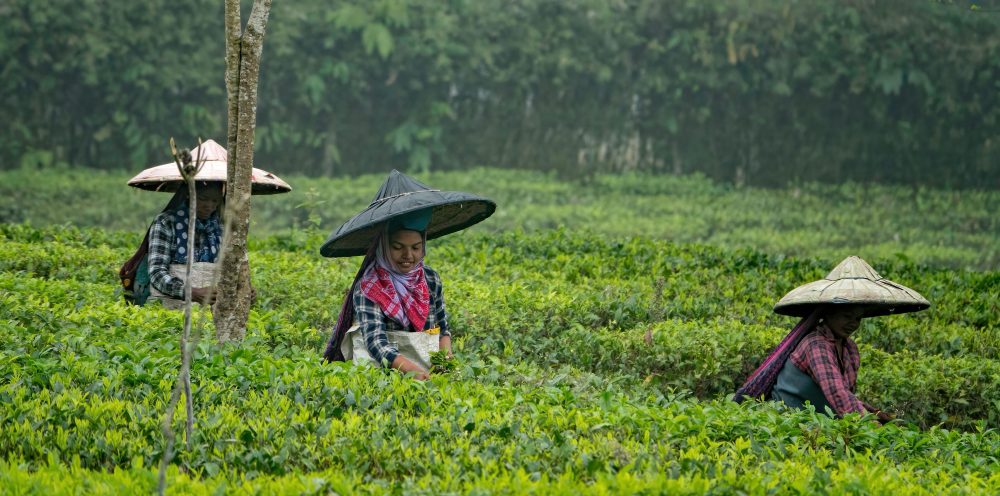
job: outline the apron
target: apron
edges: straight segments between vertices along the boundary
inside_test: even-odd
[[[431,353],[439,351],[439,341],[440,335],[436,328],[429,331],[418,332],[398,331],[386,331],[388,341],[395,346],[400,354],[426,370],[431,370]],[[348,330],[341,343],[341,348],[345,361],[352,361],[356,364],[363,364],[377,366],[382,366],[368,352],[364,337],[359,325],[355,324]]]
[[[212,262],[196,262],[192,264],[191,279],[191,287],[194,288],[215,286],[214,275],[216,263]],[[177,310],[184,308],[184,299],[176,299],[163,294],[150,284],[150,296],[148,301],[161,301],[164,307],[171,310]],[[186,276],[186,264],[170,264],[169,269],[170,276],[182,279]]]
[[[772,399],[782,402],[791,407],[800,409],[805,408],[806,401],[812,404],[818,413],[824,413],[826,407],[833,408],[816,382],[807,374],[799,369],[788,359],[778,376],[776,384],[772,392]]]

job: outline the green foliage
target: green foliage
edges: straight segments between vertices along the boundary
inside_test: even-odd
[[[455,359],[448,357],[448,353],[443,351],[438,352],[433,352],[431,355],[431,373],[448,373],[453,371],[459,367]]]
[[[998,358],[952,348],[950,358],[929,352],[890,352],[861,329],[863,366],[859,393],[868,401],[900,412],[900,424],[881,428],[868,419],[832,420],[810,411],[789,411],[772,404],[736,405],[725,396],[792,324],[767,310],[774,297],[795,283],[824,272],[823,263],[638,238],[616,241],[559,231],[541,234],[468,234],[432,242],[429,261],[445,275],[457,359],[451,372],[423,384],[391,372],[320,362],[319,354],[357,260],[323,260],[312,254],[318,235],[297,247],[273,237],[256,242],[251,264],[259,296],[244,343],[221,346],[203,339],[192,362],[197,421],[191,450],[178,451],[169,484],[176,492],[202,494],[216,491],[409,493],[420,492],[625,492],[675,489],[671,492],[802,490],[897,490],[903,493],[990,492],[998,488]],[[114,266],[138,240],[135,233],[2,225],[0,279],[0,445],[0,485],[11,492],[147,492],[155,483],[155,465],[162,451],[159,425],[177,367],[179,314],[156,307],[125,307],[115,293]],[[969,322],[960,302],[936,302],[931,312],[882,319],[891,329],[996,333],[997,307],[987,307],[986,323]],[[973,286],[997,292],[996,274],[929,269],[897,261],[878,268],[915,288],[938,286],[946,293]],[[663,278],[662,312],[649,309],[656,278]],[[645,344],[641,333],[652,328],[653,343]]]
[[[198,136],[224,136],[225,122],[223,72],[222,5],[209,9],[203,2],[191,1],[113,2],[60,0],[40,3],[16,0],[0,6],[0,56],[6,61],[0,73],[0,114],[21,116],[0,123],[0,166],[29,165],[87,164],[98,167],[146,164],[167,152],[170,135],[187,142]]]
[[[999,184],[995,139],[1000,129],[1000,102],[995,83],[1000,77],[1000,17],[932,0],[848,1],[661,1],[437,0],[302,0],[274,3],[264,51],[260,83],[256,162],[280,173],[355,174],[389,166],[419,171],[490,166],[554,170],[573,175],[612,171],[698,172],[738,184],[783,185],[800,181],[858,181],[996,188]],[[0,168],[70,164],[104,168],[135,168],[163,161],[168,136],[184,140],[225,135],[221,8],[193,0],[127,2],[9,0],[0,9],[0,116]]]
[[[539,173],[480,169],[467,173],[436,172],[421,177],[437,187],[482,192],[502,205],[493,218],[471,230],[429,242],[427,262],[443,275],[456,357],[426,383],[373,368],[321,363],[320,355],[359,259],[322,259],[316,252],[328,228],[367,203],[381,176],[329,181],[290,177],[295,193],[253,200],[256,226],[250,248],[251,273],[258,294],[243,343],[215,344],[207,310],[194,315],[207,323],[191,364],[196,422],[190,450],[182,441],[167,474],[171,493],[391,494],[488,493],[604,494],[807,493],[992,494],[1000,490],[1000,277],[996,265],[996,194],[875,187],[802,185],[786,190],[734,189],[697,177],[597,174],[584,183],[563,182]],[[0,174],[0,210],[43,225],[0,223],[0,493],[115,494],[152,492],[163,447],[160,424],[177,373],[182,315],[157,306],[131,307],[122,304],[115,275],[168,195],[123,191],[125,175],[63,170],[49,172],[21,169]],[[933,304],[928,311],[866,320],[857,334],[862,362],[857,392],[863,400],[897,414],[899,421],[884,427],[855,414],[839,420],[770,403],[734,404],[728,396],[795,322],[770,311],[775,300],[800,283],[821,277],[842,257],[857,250],[884,276],[921,291]],[[900,233],[900,242],[878,232]]]
[[[851,184],[833,186],[809,183],[781,189],[733,188],[699,176],[670,176],[639,173],[596,175],[584,181],[566,181],[537,171],[481,169],[423,174],[417,177],[439,188],[476,192],[497,201],[499,209],[489,221],[474,228],[473,232],[539,231],[560,227],[615,238],[645,236],[685,243],[703,243],[730,248],[750,248],[767,253],[821,258],[829,268],[848,255],[858,255],[876,264],[894,262],[976,269],[1000,268],[1000,194],[995,192],[957,191]],[[123,186],[131,175],[79,169],[0,171],[0,222],[41,225],[66,224],[142,232],[168,200],[168,194],[139,191]],[[267,243],[314,250],[318,243],[308,238],[321,229],[324,235],[369,204],[385,174],[336,179],[283,176],[295,189],[289,194],[253,198],[252,234],[276,234]],[[90,236],[114,236],[94,230]]]

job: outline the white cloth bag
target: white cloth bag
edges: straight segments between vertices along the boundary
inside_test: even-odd
[[[215,286],[216,282],[214,279],[215,273],[216,263],[212,262],[196,262],[192,264],[191,281],[191,288],[210,287]],[[150,300],[160,300],[165,308],[173,310],[183,309],[184,299],[175,299],[160,292],[154,286],[150,285]],[[186,273],[186,264],[170,264],[169,269],[170,276],[184,280]]]
[[[430,370],[431,364],[431,353],[439,351],[439,342],[440,334],[433,334],[425,332],[386,331],[388,341],[396,347],[400,354],[426,370]],[[341,351],[346,360],[352,360],[355,364],[380,365],[369,353],[366,345],[364,336],[359,325],[355,324],[347,332],[341,344]]]

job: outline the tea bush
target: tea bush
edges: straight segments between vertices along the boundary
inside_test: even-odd
[[[1000,260],[1000,191],[952,191],[858,184],[794,184],[782,189],[738,188],[719,184],[703,177],[642,174],[600,175],[571,182],[541,172],[483,168],[459,172],[440,172],[416,176],[437,188],[472,191],[497,201],[499,208],[489,221],[474,227],[471,232],[507,232],[519,229],[529,233],[563,227],[575,231],[586,229],[602,237],[617,239],[639,236],[685,243],[701,243],[728,248],[746,248],[770,254],[822,260],[824,268],[854,253],[870,261],[909,262],[940,267],[998,270]],[[0,171],[0,223],[48,226],[102,227],[112,232],[144,230],[169,199],[169,194],[138,191],[124,185],[133,173],[97,171],[77,168],[53,169],[24,168]],[[366,175],[355,178],[317,178],[282,175],[295,189],[289,194],[253,198],[253,233],[277,235],[272,241],[315,251],[316,244],[304,245],[310,229],[321,228],[326,234],[369,203],[385,174]],[[90,230],[94,242],[116,234]],[[67,236],[63,232],[43,228],[46,237]]]
[[[795,322],[770,311],[774,301],[795,285],[822,276],[832,267],[829,260],[640,237],[604,236],[592,225],[590,230],[502,231],[476,230],[430,242],[427,262],[443,274],[458,361],[454,370],[422,384],[393,372],[320,362],[320,354],[359,259],[322,259],[315,254],[323,234],[306,228],[253,239],[250,268],[259,296],[243,343],[215,344],[207,311],[196,311],[195,320],[205,323],[192,367],[196,422],[190,450],[180,441],[167,478],[172,492],[198,494],[223,492],[299,494],[572,493],[898,492],[902,494],[989,493],[1000,490],[1000,357],[997,353],[1000,278],[995,271],[971,271],[921,264],[894,256],[870,260],[883,275],[921,291],[933,304],[927,312],[867,320],[858,335],[862,359],[859,396],[899,414],[900,421],[884,427],[854,415],[839,421],[811,411],[791,411],[771,403],[734,404],[727,397]],[[159,427],[178,367],[180,314],[157,307],[127,307],[116,292],[116,270],[140,240],[140,233],[89,228],[0,224],[0,481],[4,493],[115,493],[152,491],[163,446]]]

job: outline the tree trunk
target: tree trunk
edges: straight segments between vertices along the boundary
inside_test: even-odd
[[[251,300],[251,293],[247,249],[247,238],[250,214],[251,178],[256,117],[257,89],[260,61],[271,0],[255,0],[245,30],[241,34],[240,0],[225,0],[226,61],[226,80],[228,112],[228,174],[225,216],[226,228],[217,301],[212,310],[218,341],[241,340],[245,335]]]

